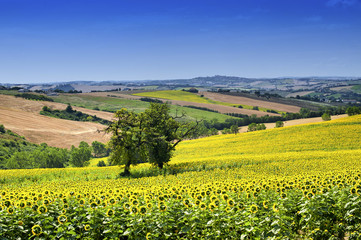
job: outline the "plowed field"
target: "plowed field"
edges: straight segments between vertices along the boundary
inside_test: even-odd
[[[98,132],[106,127],[100,124],[87,122],[79,122],[54,118],[40,115],[40,112],[43,106],[47,106],[56,109],[65,109],[66,105],[64,104],[48,102],[27,100],[20,98],[16,98],[12,96],[0,95],[0,124],[3,124],[7,128],[18,134],[23,136],[32,143],[42,143],[44,142],[51,146],[66,148],[70,148],[73,145],[78,146],[81,141],[85,141],[90,143],[96,140],[104,143],[110,138],[102,132]],[[109,120],[112,118],[113,114],[104,112],[73,107],[74,109]]]

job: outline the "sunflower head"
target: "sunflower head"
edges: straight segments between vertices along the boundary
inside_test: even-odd
[[[110,217],[114,215],[114,210],[112,209],[108,209],[106,213],[107,216]]]
[[[256,213],[258,210],[258,206],[254,204],[252,204],[249,209],[250,212],[252,213]]]
[[[86,231],[89,231],[91,228],[89,224],[86,224],[84,227],[85,232]]]
[[[39,225],[35,225],[30,229],[32,230],[32,234],[35,236],[40,236],[42,233],[42,229]]]
[[[47,207],[44,205],[40,205],[42,206],[39,206],[37,210],[39,214],[42,214],[47,212]]]
[[[63,224],[67,222],[67,218],[66,215],[63,214],[59,216],[58,219],[57,218],[59,224]]]

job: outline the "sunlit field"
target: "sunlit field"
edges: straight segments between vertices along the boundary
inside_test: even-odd
[[[281,128],[234,135],[222,135],[184,142],[179,145],[169,166],[161,171],[153,168],[148,164],[140,164],[131,169],[134,178],[115,178],[121,170],[119,166],[55,169],[11,170],[0,170],[1,191],[0,226],[0,239],[50,238],[109,239],[292,239],[361,239],[360,183],[361,173],[361,115],[327,122]]]

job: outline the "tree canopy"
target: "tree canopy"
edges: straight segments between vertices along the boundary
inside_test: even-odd
[[[150,103],[150,107],[143,112],[138,114],[123,108],[115,113],[115,119],[105,131],[112,134],[109,144],[112,151],[109,161],[113,165],[124,165],[124,174],[129,175],[130,166],[142,162],[148,162],[162,169],[166,163],[170,161],[173,152],[178,144],[185,138],[191,135],[196,128],[198,124],[193,122],[186,123],[179,121],[185,115],[172,117],[170,114],[170,109],[168,104]]]

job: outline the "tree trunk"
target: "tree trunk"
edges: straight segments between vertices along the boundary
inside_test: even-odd
[[[131,161],[128,161],[125,166],[124,169],[124,173],[123,171],[124,176],[129,176],[130,174],[130,169]]]
[[[163,164],[164,166],[163,162],[159,162],[158,165],[159,168],[162,169],[163,169]]]

